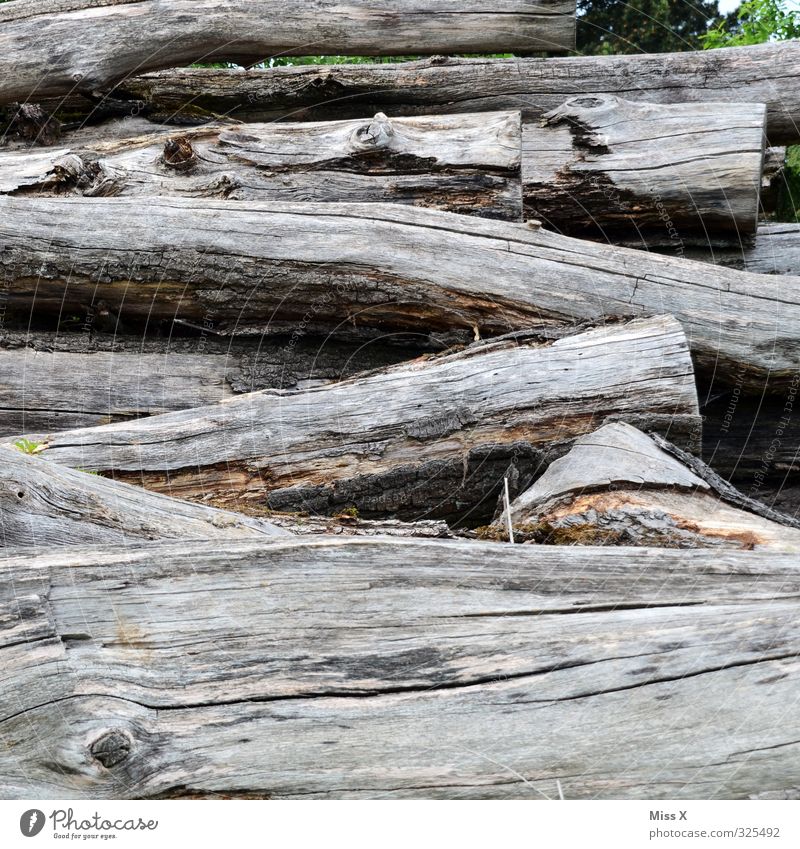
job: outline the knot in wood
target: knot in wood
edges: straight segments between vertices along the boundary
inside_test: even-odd
[[[165,165],[176,170],[187,170],[194,166],[197,159],[196,155],[189,139],[184,136],[170,138],[165,142],[162,159]]]
[[[106,768],[111,768],[128,758],[133,746],[132,738],[125,732],[117,729],[113,729],[103,734],[90,745],[90,751],[93,757],[97,760]]]
[[[354,147],[364,150],[373,150],[387,147],[395,135],[392,123],[384,113],[377,113],[370,123],[357,128],[352,135],[351,140]]]

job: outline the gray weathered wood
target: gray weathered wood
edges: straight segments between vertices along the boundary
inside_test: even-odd
[[[747,552],[514,546],[427,540],[317,538],[273,543],[229,542],[138,546],[0,559],[0,730],[0,794],[5,798],[124,798],[220,795],[280,798],[558,798],[557,779],[567,798],[732,798],[787,793],[800,786],[798,712],[788,709],[800,691],[800,621],[796,615],[800,578],[796,556]]]
[[[265,389],[298,389],[326,383],[402,361],[432,350],[440,351],[448,345],[420,334],[406,339],[405,344],[340,342],[329,339],[301,338],[290,345],[287,338],[220,337],[214,333],[213,316],[203,321],[196,336],[137,337],[116,334],[116,318],[105,314],[101,304],[77,318],[74,331],[57,333],[0,331],[0,437],[26,432],[49,433],[62,430],[93,426],[217,402],[237,394]]]
[[[277,55],[338,54],[379,55],[514,51],[568,52],[575,48],[575,0],[495,0],[489,4],[466,0],[439,0],[429,8],[407,0],[350,0],[346,5],[330,0],[310,0],[298,5],[272,0],[77,0],[15,0],[0,7],[0,103],[95,90],[135,73],[201,62],[227,60],[249,66]]]
[[[32,548],[45,552],[58,545],[126,545],[138,540],[255,538],[287,537],[288,532],[264,520],[182,501],[65,467],[43,460],[39,454],[27,455],[14,448],[0,447],[0,544],[5,547]]]
[[[601,237],[614,241],[634,238],[640,246],[664,244],[680,247],[691,241],[740,242],[742,238],[755,233],[759,208],[766,112],[764,104],[686,103],[665,105],[636,102],[609,95],[589,94],[571,98],[537,122],[526,123],[523,135],[523,177],[526,214],[567,235]]]
[[[180,496],[251,500],[274,509],[331,513],[353,504],[365,515],[438,516],[461,519],[491,513],[503,478],[512,469],[522,487],[538,471],[544,452],[560,452],[578,435],[592,430],[610,416],[659,419],[663,429],[685,437],[699,430],[696,393],[686,339],[677,321],[667,316],[599,328],[542,344],[535,338],[493,342],[437,358],[422,359],[363,377],[296,393],[269,391],[240,396],[215,405],[42,437],[45,447],[40,456],[71,466],[112,473],[117,477]]]
[[[111,96],[139,101],[126,107],[147,110],[164,117],[222,114],[247,120],[362,117],[382,111],[392,115],[521,109],[528,118],[536,118],[556,108],[572,95],[607,94],[650,103],[767,103],[767,131],[773,145],[800,141],[800,40],[786,42],[694,52],[531,59],[470,59],[438,57],[420,62],[397,64],[287,67],[242,72],[200,69],[174,70],[127,79]]]
[[[208,126],[177,133],[174,129],[116,140],[77,143],[45,153],[39,150],[0,153],[0,192],[20,194],[75,194],[87,196],[170,196],[223,198],[233,200],[390,202],[419,205],[462,213],[516,221],[522,221],[521,160],[521,118],[519,112],[390,119],[381,113],[368,120],[290,124],[265,124]]]
[[[800,275],[800,224],[786,223],[772,223],[759,225],[757,236],[754,243],[744,242],[735,247],[721,248],[694,248],[686,251],[686,256],[691,259],[713,263],[722,266],[750,271],[755,273],[770,274]]]
[[[687,548],[722,547],[800,552],[800,524],[759,504],[750,504],[695,459],[690,467],[636,428],[623,423],[612,423],[578,439],[567,455],[553,462],[544,474],[510,506],[515,538],[582,544],[652,545]],[[493,528],[502,534],[504,522],[496,519]]]
[[[757,275],[664,256],[573,239],[520,224],[475,219],[439,211],[382,204],[328,204],[228,203],[216,200],[111,198],[47,199],[0,197],[0,275],[8,314],[24,320],[74,309],[101,297],[127,321],[149,326],[154,320],[181,318],[200,324],[211,313],[218,328],[241,333],[282,332],[304,335],[316,329],[337,336],[359,328],[399,331],[471,329],[483,336],[614,315],[674,314],[685,328],[697,367],[724,380],[737,369],[754,385],[790,383],[800,363],[800,278]]]

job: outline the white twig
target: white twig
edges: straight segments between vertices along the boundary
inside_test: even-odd
[[[511,516],[511,512],[509,491],[508,478],[504,477],[504,490],[505,512],[509,542],[513,544],[514,540],[513,530]]]

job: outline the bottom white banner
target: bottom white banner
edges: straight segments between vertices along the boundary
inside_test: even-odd
[[[345,842],[349,849],[420,846],[426,847],[438,842],[461,849],[503,845],[606,847],[640,849],[644,847],[800,847],[800,801],[694,801],[690,802],[604,801],[471,801],[449,802],[421,801],[252,801],[230,800],[132,801],[0,801],[0,847],[31,847],[43,842],[101,842],[115,846],[180,847],[194,844],[231,847],[314,846]]]

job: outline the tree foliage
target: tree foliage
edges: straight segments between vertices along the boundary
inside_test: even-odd
[[[618,0],[578,0],[578,48],[583,54],[658,53],[699,49],[710,25],[725,22],[720,18],[717,0],[629,0],[625,3]]]
[[[800,10],[792,10],[783,0],[747,0],[724,21],[710,29],[703,39],[703,46],[707,48],[756,44],[776,40],[786,40],[800,37]]]

